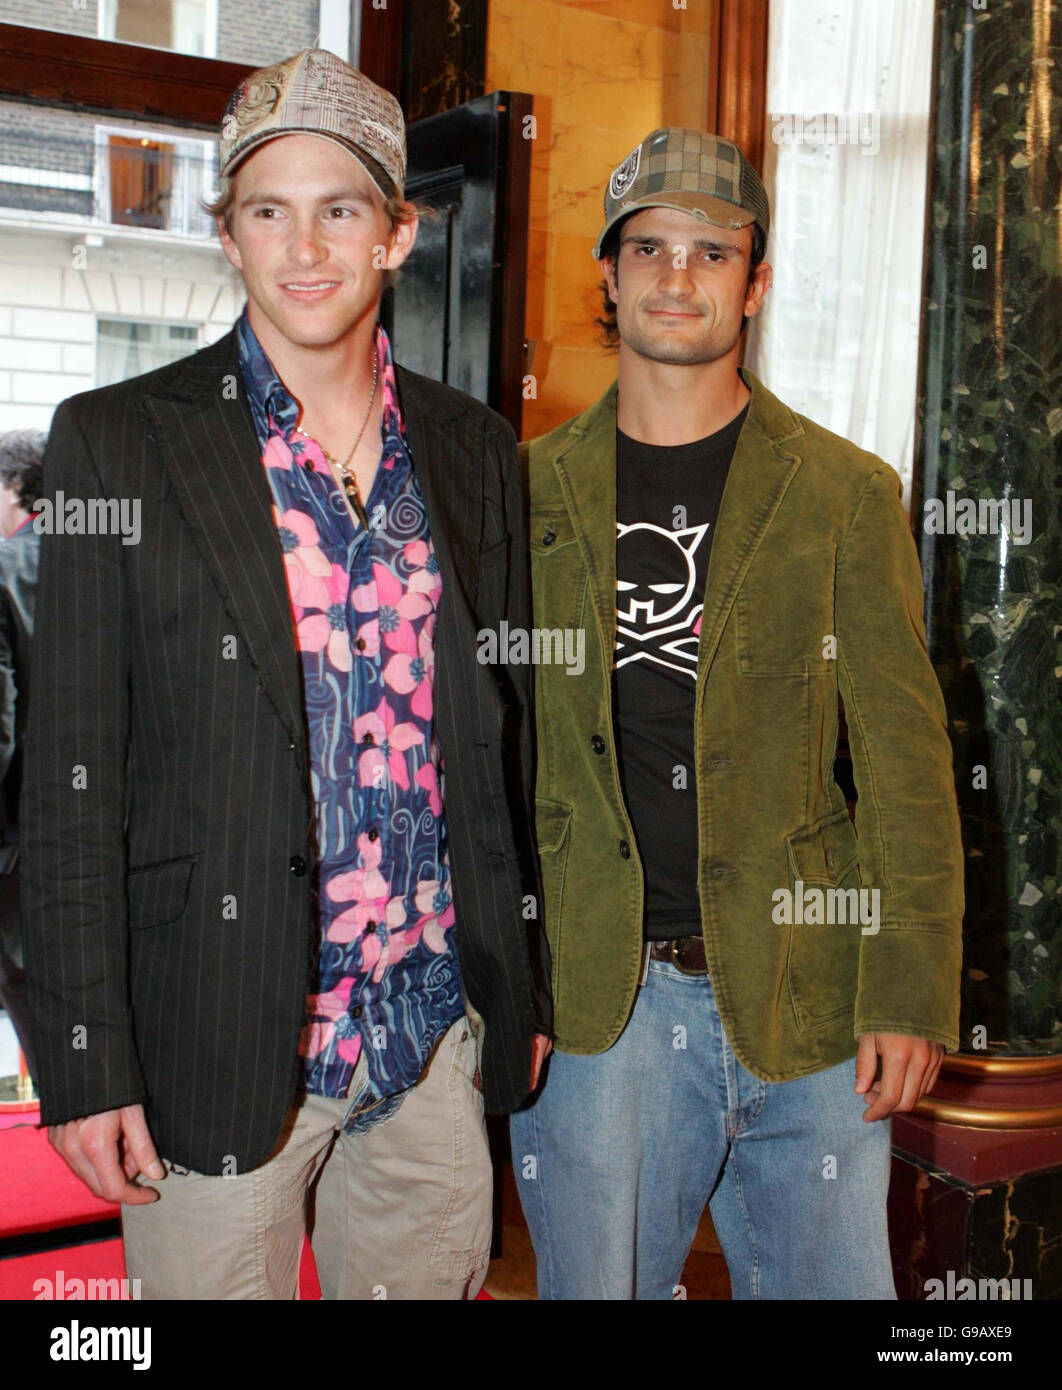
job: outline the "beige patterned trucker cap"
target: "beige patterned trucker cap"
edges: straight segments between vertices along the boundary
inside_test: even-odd
[[[221,123],[219,139],[219,167],[222,178],[229,178],[246,155],[271,139],[288,134],[316,134],[330,139],[348,150],[360,162],[385,197],[402,194],[406,167],[405,122],[397,99],[333,53],[320,49],[307,49],[278,64],[252,72],[234,92]]]
[[[718,136],[689,129],[671,127],[653,131],[613,170],[604,198],[605,224],[594,247],[594,258],[601,259],[603,241],[610,229],[630,212],[651,207],[667,207],[686,212],[710,224],[734,229],[756,222],[767,236],[770,220],[768,197],[758,173],[737,145]]]

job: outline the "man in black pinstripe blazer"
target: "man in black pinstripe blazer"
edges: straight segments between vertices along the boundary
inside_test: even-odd
[[[537,919],[538,879],[530,827],[529,669],[480,664],[477,634],[530,626],[525,522],[513,429],[476,400],[393,365],[377,313],[384,282],[412,249],[417,223],[402,195],[404,132],[397,102],[332,55],[311,50],[252,77],[236,92],[222,127],[219,231],[249,296],[238,330],[173,366],[65,401],[56,414],[46,458],[34,703],[27,738],[23,834],[26,967],[38,1045],[43,1119],[58,1150],[97,1194],[122,1203],[128,1271],[147,1297],[292,1298],[304,1230],[310,1230],[325,1297],[470,1297],[482,1284],[490,1246],[490,1180],[482,1111],[509,1112],[534,1089],[551,1032],[548,950]],[[123,499],[136,517],[136,534],[122,534]]]

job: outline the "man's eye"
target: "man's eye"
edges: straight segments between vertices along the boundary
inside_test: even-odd
[[[276,211],[276,209],[269,207],[260,207],[255,210],[254,216],[260,218],[271,218]]]
[[[336,206],[329,209],[329,215],[334,218],[341,220],[348,217],[354,216],[355,212],[352,208],[341,206]]]

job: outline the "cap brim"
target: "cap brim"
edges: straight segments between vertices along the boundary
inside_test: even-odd
[[[400,193],[393,181],[380,164],[363,150],[341,136],[329,131],[308,129],[286,129],[282,130],[267,130],[250,138],[235,155],[229,158],[221,172],[221,178],[231,178],[248,156],[270,141],[292,135],[310,135],[326,139],[342,148],[356,160],[372,180],[385,199]]]
[[[594,259],[600,259],[602,245],[609,231],[619,222],[635,212],[655,207],[669,208],[687,213],[710,225],[736,230],[755,222],[755,213],[722,198],[703,195],[696,192],[676,191],[660,196],[649,195],[623,203],[606,223],[598,238],[593,251]]]

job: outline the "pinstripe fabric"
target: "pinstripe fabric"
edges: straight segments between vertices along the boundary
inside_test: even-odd
[[[22,839],[26,966],[38,1040],[45,1125],[143,1100],[159,1151],[180,1165],[211,1173],[254,1166],[272,1149],[298,1079],[296,1047],[317,936],[310,912],[314,823],[301,686],[279,540],[230,334],[208,349],[156,373],[64,401],[55,416],[45,462],[45,496],[139,498],[141,543],[125,547],[120,536],[44,535],[42,541],[34,663],[35,697],[27,730]],[[398,368],[401,405],[444,583],[436,634],[436,729],[447,764],[446,797],[461,968],[470,1000],[486,1022],[483,1073],[487,1107],[499,1113],[520,1104],[527,1092],[532,1030],[551,1030],[547,951],[538,920],[523,921],[521,895],[539,893],[530,839],[529,671],[478,664],[475,631],[502,621],[529,626],[526,531],[512,430],[473,399]]]

